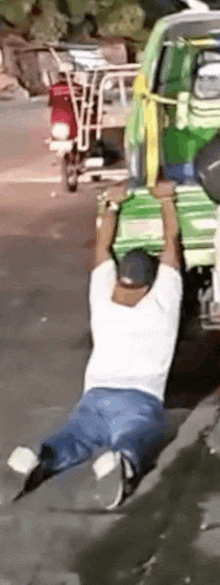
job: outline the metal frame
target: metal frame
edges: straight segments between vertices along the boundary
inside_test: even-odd
[[[88,151],[90,147],[90,130],[96,130],[96,139],[100,140],[103,128],[108,128],[112,126],[110,122],[106,124],[103,119],[104,101],[104,90],[106,82],[111,79],[117,79],[120,93],[121,103],[121,109],[120,113],[122,118],[122,122],[119,126],[125,126],[126,122],[126,114],[125,109],[128,105],[128,101],[126,93],[125,80],[127,78],[135,79],[138,70],[140,66],[139,64],[126,64],[118,66],[110,65],[104,68],[98,68],[94,70],[80,71],[73,72],[73,80],[75,76],[79,80],[81,75],[82,81],[82,95],[78,98],[75,96],[71,80],[72,74],[66,71],[66,76],[72,105],[76,119],[77,127],[77,135],[76,142],[78,151],[83,153]],[[95,97],[97,97],[97,118],[96,123],[92,123],[93,105],[94,107]],[[60,68],[62,62],[54,48],[50,47],[50,51]],[[114,110],[112,115],[114,116]]]
[[[126,78],[135,78],[140,65],[134,64],[130,65],[125,65],[116,67],[112,66],[107,69],[98,69],[86,72],[87,78],[86,83],[83,84],[83,91],[81,99],[81,111],[79,114],[77,99],[71,95],[72,103],[75,113],[77,109],[76,117],[78,130],[77,143],[79,152],[85,152],[89,150],[90,144],[90,131],[95,129],[97,141],[101,138],[103,128],[108,128],[112,126],[111,122],[107,123],[104,117],[104,89],[107,81],[115,78],[118,82],[121,100],[121,105],[120,112],[122,120],[119,126],[125,126],[126,122],[126,113],[125,109],[128,105],[125,83],[124,82]],[[92,123],[91,119],[92,117],[94,101],[97,95],[97,118],[96,123]],[[109,115],[111,115],[111,107],[109,108]],[[71,84],[70,77],[67,85]],[[78,79],[81,72],[77,72]],[[114,117],[114,107],[112,114]]]

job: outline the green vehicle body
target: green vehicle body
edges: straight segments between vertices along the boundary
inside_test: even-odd
[[[176,98],[179,92],[189,92],[191,88],[193,64],[198,53],[203,45],[195,46],[191,44],[192,39],[197,41],[206,38],[209,49],[217,45],[216,33],[210,34],[210,30],[216,29],[220,32],[220,11],[212,11],[201,13],[197,13],[190,11],[185,11],[181,13],[163,18],[158,21],[153,29],[145,50],[140,71],[148,81],[149,91],[163,97]],[[217,224],[216,215],[217,206],[197,182],[176,186],[178,214],[181,228],[186,267],[213,265],[215,260],[214,238]],[[152,196],[146,185],[146,178],[143,185],[130,190],[132,197],[124,203],[121,211],[119,229],[114,248],[116,255],[119,259],[125,252],[133,247],[142,246],[151,253],[158,254],[161,250],[163,241],[160,205]],[[165,107],[169,122],[169,127],[165,124],[159,134],[159,151],[168,163],[192,162],[196,153],[216,135],[220,126],[220,117],[215,117],[215,122],[202,127],[193,126],[193,119],[188,126],[181,118],[176,129],[176,105],[169,104]],[[143,96],[134,94],[131,114],[128,121],[126,131],[126,141],[131,151],[141,145],[146,159],[146,134],[144,128]],[[180,119],[183,111],[184,119],[184,108],[180,113]]]
[[[187,268],[203,265],[214,265],[214,237],[216,226],[216,220],[215,215],[216,207],[205,193],[199,186],[189,188],[183,187],[177,189],[178,194],[177,205],[178,215],[181,228],[182,240]],[[121,213],[118,233],[114,248],[116,254],[119,258],[130,249],[139,246],[146,248],[149,253],[156,254],[160,253],[163,243],[162,221],[160,209],[160,205],[148,192],[145,188],[135,190],[134,197],[124,203]]]

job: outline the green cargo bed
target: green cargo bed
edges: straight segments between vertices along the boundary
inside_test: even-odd
[[[177,187],[177,208],[181,229],[184,252],[187,268],[202,265],[212,265],[214,262],[214,236],[216,228],[216,206],[209,198],[199,185],[186,185]],[[139,188],[132,192],[133,197],[124,203],[120,216],[118,234],[114,246],[114,250],[118,259],[126,252],[134,247],[142,246],[150,253],[157,254],[161,251],[163,243],[163,233],[160,203],[150,195],[146,188]]]

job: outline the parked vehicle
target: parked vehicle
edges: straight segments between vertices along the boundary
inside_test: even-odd
[[[70,191],[76,191],[80,175],[84,175],[84,179],[96,179],[114,176],[122,177],[127,174],[124,159],[123,137],[127,116],[130,111],[133,81],[140,65],[132,63],[112,64],[107,62],[108,55],[106,51],[103,58],[95,64],[87,61],[87,67],[79,67],[79,61],[62,61],[52,46],[50,50],[57,62],[59,69],[59,81],[52,85],[49,91],[50,95],[49,104],[51,108],[51,136],[48,142],[51,151],[56,152],[61,160],[62,175],[64,187]],[[113,60],[119,60],[120,52],[115,51]],[[125,61],[125,57],[122,53],[122,61]]]
[[[220,287],[213,269],[216,257],[215,248],[216,237],[220,241],[219,226],[216,235],[217,221],[217,206],[220,202],[220,184],[218,138],[220,122],[220,10],[213,11],[200,6],[200,11],[188,10],[160,19],[154,27],[145,50],[142,65],[134,83],[134,92],[131,112],[126,130],[126,143],[130,158],[130,174],[133,179],[133,186],[129,193],[135,195],[123,205],[118,235],[115,245],[115,252],[119,257],[131,247],[144,246],[153,254],[158,254],[162,246],[162,223],[159,203],[150,195],[158,175],[176,181],[177,206],[181,227],[186,267],[189,275],[194,275],[194,284],[197,288],[197,299],[200,304],[200,317],[203,328],[220,328],[219,295]]]

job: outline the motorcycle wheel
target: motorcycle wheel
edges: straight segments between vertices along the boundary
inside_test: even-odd
[[[65,191],[74,192],[77,190],[78,182],[78,177],[77,166],[75,162],[75,160],[70,160],[73,158],[73,154],[71,157],[71,153],[67,153],[63,158],[61,164],[61,168],[62,186]]]

